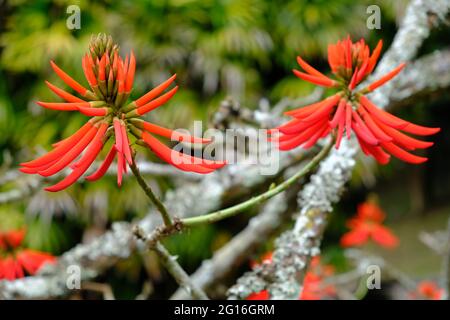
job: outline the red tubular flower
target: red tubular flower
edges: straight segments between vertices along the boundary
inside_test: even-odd
[[[415,292],[411,292],[410,294],[411,298],[418,300],[441,300],[443,296],[444,292],[444,289],[440,288],[435,282],[431,281],[423,281],[418,284]]]
[[[21,248],[22,243],[26,233],[24,229],[17,230],[12,230],[4,232],[0,231],[0,280],[6,279],[7,280],[12,280],[23,277],[26,275],[34,275],[45,263],[54,263],[57,259],[50,254],[34,250]]]
[[[199,138],[173,131],[142,120],[137,118],[170,101],[177,90],[177,86],[164,93],[174,82],[176,74],[138,99],[127,104],[134,80],[136,61],[133,52],[123,60],[119,55],[119,47],[113,43],[112,38],[100,35],[91,39],[90,50],[82,59],[82,67],[90,88],[86,88],[73,79],[51,60],[51,66],[58,76],[70,87],[83,97],[77,97],[46,81],[47,86],[57,95],[66,101],[54,103],[48,102],[36,102],[41,106],[48,109],[63,111],[77,111],[92,118],[70,137],[53,144],[53,150],[37,159],[21,164],[23,173],[51,176],[66,168],[71,168],[72,172],[60,182],[44,190],[55,192],[67,188],[78,180],[89,168],[110,138],[115,140],[104,161],[94,173],[85,178],[89,181],[98,180],[105,174],[116,156],[118,164],[117,183],[121,186],[123,175],[127,170],[127,166],[134,162],[130,145],[129,133],[135,136],[138,144],[148,146],[158,157],[182,170],[206,174],[224,166],[226,162],[201,159],[172,150],[155,138],[153,134],[180,141],[192,143],[208,143],[212,140]]]
[[[320,260],[320,256],[317,256],[312,259],[307,272],[306,273],[303,283],[303,290],[299,297],[299,300],[319,300],[331,297],[336,294],[336,288],[332,285],[324,285],[323,280],[326,277],[331,277],[334,273],[334,267],[330,265],[323,265]],[[270,295],[267,289],[259,292],[250,294],[245,300],[270,300]],[[272,253],[270,252],[263,256],[262,263],[270,261],[272,257]],[[252,269],[260,264],[253,261],[251,263]]]
[[[348,226],[351,230],[342,236],[341,241],[341,246],[346,247],[359,246],[367,243],[370,238],[375,242],[384,247],[389,248],[395,248],[398,244],[399,240],[392,232],[391,230],[382,224],[385,219],[385,213],[376,205],[370,202],[366,202],[359,205],[358,208],[356,217],[349,219]]]
[[[388,164],[391,155],[407,162],[416,164],[425,162],[427,158],[414,155],[408,152],[417,149],[424,149],[430,147],[434,143],[421,141],[404,133],[422,136],[431,135],[438,132],[440,128],[430,128],[416,125],[396,117],[382,110],[372,103],[365,95],[381,86],[394,77],[404,68],[405,64],[401,64],[384,76],[360,90],[354,90],[373,71],[381,52],[382,44],[381,39],[371,55],[369,48],[362,39],[354,43],[348,38],[328,46],[328,61],[336,80],[331,79],[311,66],[300,57],[297,57],[297,62],[304,71],[292,70],[297,77],[320,86],[337,88],[338,92],[322,101],[284,113],[294,119],[268,132],[272,135],[269,140],[276,142],[280,150],[288,150],[301,146],[306,149],[311,147],[321,138],[331,133],[336,137],[335,148],[339,148],[345,131],[348,140],[354,132],[364,153],[373,156],[380,164]]]

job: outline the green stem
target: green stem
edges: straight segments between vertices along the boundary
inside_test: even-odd
[[[147,184],[141,175],[139,170],[137,166],[136,165],[135,161],[133,158],[133,162],[130,166],[131,169],[139,184],[145,193],[161,214],[164,224],[168,227],[172,226],[173,223],[171,218],[167,210],[164,205],[157,197],[153,192],[152,190]]]
[[[334,139],[331,139],[329,143],[305,166],[297,173],[277,186],[272,188],[260,195],[252,198],[246,201],[231,207],[204,215],[180,220],[183,227],[190,227],[208,223],[213,223],[238,214],[253,206],[271,198],[272,197],[282,192],[292,185],[295,182],[306,175],[316,167],[328,154],[334,144]]]

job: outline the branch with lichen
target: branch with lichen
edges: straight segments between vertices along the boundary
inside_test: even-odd
[[[261,265],[251,272],[245,273],[229,291],[230,299],[243,298],[254,292],[258,292],[264,289],[268,289],[273,299],[297,299],[302,289],[302,280],[310,258],[320,253],[320,244],[324,228],[326,224],[327,213],[332,211],[332,203],[339,201],[339,194],[342,188],[350,178],[354,163],[353,158],[358,149],[354,140],[349,143],[341,146],[340,150],[334,150],[322,164],[317,174],[312,177],[310,184],[302,190],[299,196],[300,214],[293,229],[284,233],[277,239],[272,261]],[[431,27],[428,17],[433,14],[443,18],[450,8],[450,0],[432,1],[416,0],[411,2],[407,9],[404,19],[395,37],[392,45],[380,62],[372,79],[377,78],[403,61],[411,61],[418,51],[423,42],[429,35]],[[398,79],[395,80],[371,94],[371,100],[382,108],[387,106]]]

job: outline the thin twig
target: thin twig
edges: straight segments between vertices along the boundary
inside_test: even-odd
[[[184,219],[180,220],[184,227],[190,227],[206,223],[213,223],[233,216],[246,210],[253,206],[271,198],[276,195],[284,191],[298,180],[306,175],[314,169],[328,154],[334,143],[334,139],[331,139],[315,157],[297,173],[277,186],[269,189],[269,190],[259,195],[241,203],[226,209],[216,211],[205,215]]]
[[[163,245],[159,242],[153,243],[149,243],[148,238],[145,234],[143,230],[136,225],[133,231],[137,238],[144,241],[148,249],[154,250],[158,255],[162,263],[170,274],[171,274],[178,284],[181,287],[185,288],[188,292],[195,299],[208,300],[208,298],[204,291],[195,285],[192,281],[189,276],[180,265],[176,260],[176,257],[172,256]]]
[[[153,192],[149,185],[147,185],[147,184],[141,175],[138,168],[135,163],[134,158],[133,161],[130,167],[139,184],[145,193],[161,214],[164,223],[167,227],[172,226],[173,223],[171,218],[167,210],[164,205]]]

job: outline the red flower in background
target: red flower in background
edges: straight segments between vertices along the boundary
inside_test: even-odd
[[[0,232],[0,279],[12,280],[24,277],[26,274],[33,275],[46,263],[53,263],[57,260],[55,257],[47,253],[29,249],[24,249],[20,248],[21,245],[25,236],[25,232],[24,228],[19,230],[15,230],[4,232]]]
[[[403,68],[405,64],[400,65],[389,73],[359,91],[355,90],[356,86],[365,79],[374,69],[382,48],[381,40],[370,56],[369,48],[362,39],[354,44],[349,38],[328,47],[328,58],[329,64],[336,79],[331,79],[312,67],[300,57],[296,59],[305,72],[293,70],[296,76],[306,81],[325,87],[335,88],[339,90],[336,94],[319,102],[284,113],[295,119],[274,129],[268,130],[272,135],[269,140],[277,142],[280,150],[288,150],[301,146],[306,149],[310,148],[320,139],[331,133],[336,135],[336,148],[339,148],[344,132],[349,140],[353,130],[364,153],[373,156],[379,163],[384,164],[388,163],[390,159],[390,154],[404,161],[411,163],[423,163],[427,158],[417,156],[407,152],[417,149],[429,148],[434,143],[421,141],[407,135],[403,132],[423,136],[435,134],[441,129],[431,128],[415,125],[392,115],[374,105],[365,95],[381,86],[397,75]]]
[[[269,300],[270,298],[269,292],[267,290],[263,290],[257,293],[252,293],[245,299],[248,300]]]
[[[306,273],[304,281],[304,287],[299,300],[319,300],[325,298],[334,296],[336,294],[336,290],[334,286],[330,285],[324,284],[323,280],[335,274],[334,267],[331,265],[325,265],[321,263],[319,256],[315,256],[311,261],[308,272]]]
[[[350,229],[348,233],[344,234],[341,240],[341,245],[345,247],[358,246],[365,244],[371,239],[380,245],[387,248],[395,248],[398,244],[398,238],[394,235],[390,229],[382,225],[382,224],[385,219],[385,213],[376,205],[370,202],[366,202],[359,205],[358,208],[356,217],[349,220],[347,224]]]
[[[418,284],[418,285],[415,292],[411,293],[411,297],[414,299],[431,300],[441,300],[445,291],[442,288],[438,287],[436,283],[431,281],[423,281]]]
[[[145,121],[138,118],[167,102],[177,92],[177,86],[162,94],[175,80],[175,75],[136,100],[126,104],[132,90],[136,64],[135,58],[132,51],[124,60],[119,56],[119,48],[113,42],[111,37],[100,35],[91,41],[89,52],[82,58],[82,67],[91,89],[87,89],[69,76],[51,60],[51,65],[56,74],[83,98],[76,97],[46,81],[47,86],[57,95],[68,102],[62,103],[37,102],[44,108],[63,111],[78,111],[92,118],[76,132],[68,138],[54,144],[54,149],[40,158],[22,164],[21,172],[46,176],[53,176],[68,166],[73,170],[69,175],[55,185],[45,188],[48,191],[57,191],[67,188],[78,180],[88,169],[111,137],[115,140],[103,162],[96,172],[85,178],[89,181],[95,181],[104,175],[116,156],[118,169],[117,178],[118,185],[121,185],[123,173],[127,171],[127,165],[132,164],[133,160],[128,133],[137,137],[137,143],[147,146],[161,159],[184,171],[190,171],[204,174],[209,173],[225,165],[225,162],[201,159],[172,150],[159,141],[154,135],[192,143],[208,143],[212,140],[194,137],[176,132]]]
[[[311,261],[310,265],[303,282],[303,290],[299,297],[299,300],[320,300],[324,298],[335,296],[336,290],[333,285],[328,285],[323,283],[324,278],[332,276],[334,273],[334,267],[330,265],[321,265],[320,257],[316,256]],[[250,294],[245,300],[269,300],[270,296],[268,290],[262,290],[262,291]],[[268,256],[271,260],[272,253],[265,254],[263,261],[269,261]],[[259,265],[252,262],[253,267]]]

